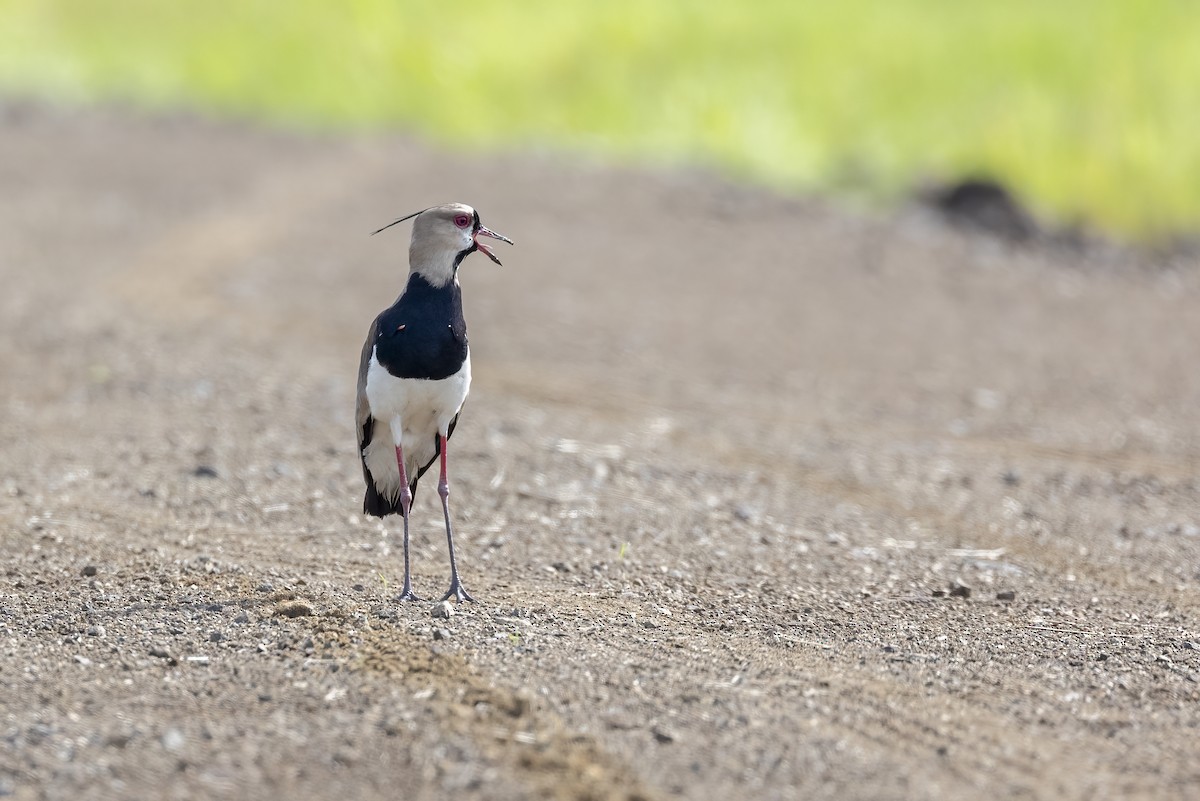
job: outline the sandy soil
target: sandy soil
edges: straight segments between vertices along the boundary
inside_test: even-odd
[[[311,138],[186,119],[134,119],[115,111],[67,112],[7,106],[0,120],[0,797],[29,798],[564,799],[1200,798],[1200,265],[1144,263],[1116,252],[1055,253],[958,233],[917,211],[870,219],[693,175],[599,168],[536,155],[466,156],[402,140]],[[398,525],[363,518],[352,418],[358,351],[370,319],[398,293],[406,270],[407,230],[366,236],[394,216],[449,199],[477,205],[486,224],[516,240],[501,269],[475,256],[462,269],[477,379],[450,451],[461,565],[476,602],[437,620],[427,604],[398,604]],[[424,486],[414,515],[416,590],[436,597],[449,579],[436,493]]]

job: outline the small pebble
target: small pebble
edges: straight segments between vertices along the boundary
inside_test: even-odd
[[[92,577],[96,576],[98,572],[98,568],[94,565],[85,565],[81,571],[81,575],[85,577]]]
[[[733,509],[733,515],[738,521],[745,522],[753,522],[757,515],[752,507],[742,504],[736,504]]]
[[[997,592],[996,599],[1002,601],[1011,601],[1015,600],[1016,595],[1015,591],[1009,590]]]
[[[432,617],[437,618],[450,619],[454,613],[453,605],[447,600],[434,605],[431,610]]]
[[[439,641],[449,639],[450,635],[449,629],[441,628],[433,629],[432,635],[434,640],[438,640]]]
[[[156,646],[149,649],[149,655],[156,658],[169,659],[170,657],[170,652],[165,648]]]
[[[101,625],[91,625],[86,630],[86,634],[93,637],[104,638],[106,635],[106,629]]]
[[[933,589],[932,592],[932,597],[938,598],[942,598],[946,596],[946,591],[941,589]]]
[[[211,642],[220,642],[226,638],[220,631],[212,631],[207,639]]]
[[[240,624],[245,624],[250,622],[249,615],[244,611],[240,613],[233,619],[233,623]]]
[[[949,597],[969,598],[971,595],[971,589],[969,586],[958,581],[953,581],[950,586],[949,593]]]
[[[166,750],[173,752],[177,752],[183,749],[186,744],[186,738],[184,734],[177,729],[172,728],[163,733],[161,740],[163,745]]]

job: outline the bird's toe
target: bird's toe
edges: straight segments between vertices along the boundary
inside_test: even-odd
[[[466,590],[461,583],[454,583],[441,600],[444,601],[453,599],[459,602],[468,601],[474,602],[475,600]]]

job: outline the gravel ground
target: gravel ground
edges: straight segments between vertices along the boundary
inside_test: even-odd
[[[7,105],[0,120],[0,797],[30,798],[562,799],[1200,798],[1200,265],[1185,259],[1151,262],[1117,251],[1020,248],[956,231],[917,210],[870,218],[689,174],[604,168],[538,155],[446,153],[406,139],[308,137],[204,121]],[[479,601],[436,618],[429,604],[399,604],[398,524],[363,518],[352,414],[358,351],[370,320],[402,287],[408,231],[365,235],[394,216],[449,199],[475,204],[487,225],[516,239],[501,269],[475,256],[462,269],[476,378],[450,452],[463,579]],[[416,591],[436,598],[449,577],[436,494],[423,486],[413,516]]]

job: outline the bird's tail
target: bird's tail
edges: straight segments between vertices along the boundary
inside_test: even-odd
[[[394,514],[403,514],[398,492],[395,498],[389,498],[378,492],[373,480],[368,480],[364,500],[363,512],[369,515],[379,517]],[[416,480],[410,486],[410,493],[415,499],[416,487]]]
[[[402,512],[398,496],[393,499],[387,498],[378,492],[373,481],[368,481],[365,494],[363,512],[372,516],[381,517]]]

